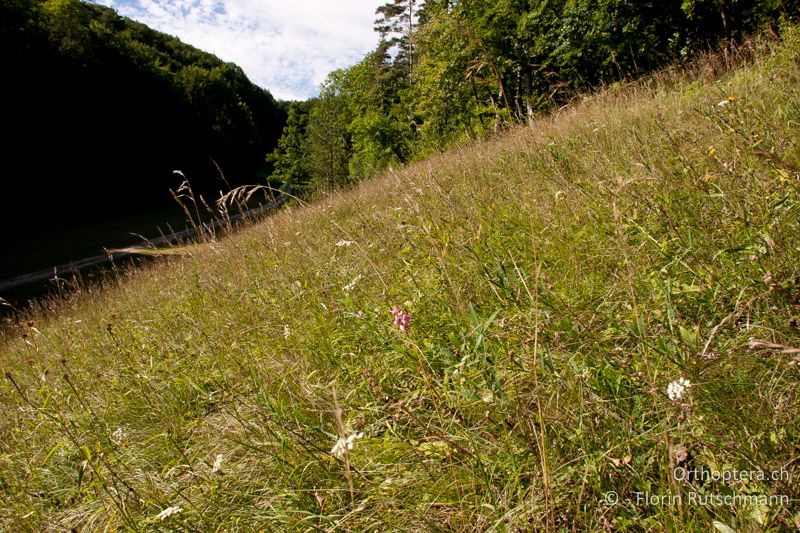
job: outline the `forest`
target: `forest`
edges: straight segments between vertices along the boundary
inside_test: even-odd
[[[127,213],[138,213],[174,203],[169,190],[178,188],[182,178],[171,171],[179,169],[191,180],[197,194],[206,194],[210,202],[222,190],[264,177],[270,172],[264,157],[275,148],[286,118],[284,108],[265,90],[250,82],[241,68],[117,14],[111,9],[75,0],[4,0],[0,5],[0,56],[4,61],[4,81],[0,86],[3,146],[0,232],[5,242],[23,239],[27,232],[70,223],[101,221]]]
[[[750,32],[764,28],[778,33],[781,20],[793,19],[800,9],[798,0],[667,0],[656,2],[621,0],[394,0],[377,8],[375,29],[381,36],[379,46],[356,65],[331,73],[316,100],[292,104],[278,148],[269,157],[275,168],[274,178],[286,183],[296,194],[310,197],[365,179],[385,169],[422,158],[469,139],[477,139],[513,125],[528,122],[600,87],[636,78],[670,64],[690,61],[701,52],[729,46]]]

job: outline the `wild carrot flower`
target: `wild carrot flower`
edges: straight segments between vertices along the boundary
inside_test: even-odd
[[[163,521],[172,515],[182,512],[184,510],[179,506],[173,506],[165,509],[156,515],[156,518]]]
[[[676,381],[670,383],[667,388],[667,394],[671,401],[677,401],[681,399],[685,391],[690,387],[691,383],[687,380],[681,377]]]
[[[342,460],[346,454],[354,448],[355,440],[363,437],[363,433],[355,433],[345,437],[340,437],[329,453]]]
[[[392,308],[392,314],[394,317],[394,325],[399,326],[399,329],[403,332],[407,332],[410,327],[411,320],[411,316],[407,312],[396,307]]]

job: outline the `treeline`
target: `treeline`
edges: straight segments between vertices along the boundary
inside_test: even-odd
[[[218,164],[231,186],[249,183],[271,171],[264,158],[275,148],[286,118],[285,110],[268,92],[252,84],[239,67],[119,15],[111,9],[74,0],[3,0],[0,4],[0,56],[3,60],[3,82],[0,86],[2,142],[2,217],[0,225],[7,234],[17,234],[35,226],[82,221],[127,211],[139,211],[172,202],[169,190],[181,182],[171,171],[181,168],[197,190],[212,195],[229,186],[219,178]]]
[[[477,138],[512,124],[527,121],[602,83],[638,76],[675,61],[687,61],[695,53],[738,38],[767,24],[777,27],[782,18],[795,16],[800,10],[799,0],[425,0],[395,0],[378,8],[375,29],[382,35],[378,48],[353,67],[331,73],[317,99],[293,105],[277,150],[270,157],[275,166],[274,176],[297,194],[309,196],[360,180],[393,165],[416,159],[466,138]]]

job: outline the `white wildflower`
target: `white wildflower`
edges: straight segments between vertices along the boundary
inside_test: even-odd
[[[463,356],[459,363],[456,366],[454,371],[453,372],[453,376],[457,376],[459,373],[463,372],[464,369],[469,357],[469,353],[468,355]]]
[[[172,506],[174,507],[169,507],[163,510],[157,514],[155,518],[163,521],[174,514],[182,512],[184,510],[179,506]]]
[[[111,439],[116,445],[120,445],[125,439],[125,432],[122,427],[118,427],[111,435]]]
[[[717,106],[722,107],[729,105],[732,102],[730,101],[726,99],[727,100],[720,101],[717,105]]]
[[[667,388],[667,394],[671,401],[677,401],[681,399],[685,391],[690,387],[691,383],[687,380],[681,377],[676,381],[670,383]]]
[[[344,247],[348,247],[354,244],[354,241],[346,240],[345,241],[344,239],[339,241],[334,245],[338,248]]]
[[[357,283],[362,277],[361,275],[357,275],[349,284],[346,285],[342,288],[344,292],[349,292],[353,290]]]
[[[217,472],[219,471],[223,463],[224,459],[224,455],[222,454],[217,454],[213,463],[212,468],[212,472],[216,473]]]
[[[345,455],[354,448],[355,440],[363,437],[363,433],[355,433],[345,437],[340,437],[329,453],[340,459],[344,458]]]
[[[288,324],[286,325],[284,325],[284,327],[283,334],[285,339],[288,339],[291,334],[291,332]]]

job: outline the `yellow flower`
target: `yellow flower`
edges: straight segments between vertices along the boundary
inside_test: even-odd
[[[713,179],[713,176],[711,174],[707,174],[702,178],[704,182],[708,183],[709,182]]]
[[[708,151],[708,155],[713,157],[716,153],[716,150],[714,146],[709,146]]]

